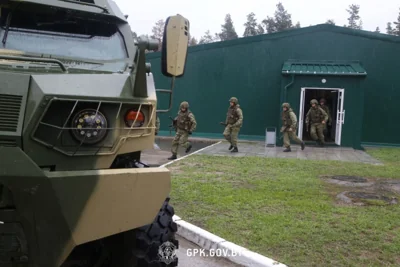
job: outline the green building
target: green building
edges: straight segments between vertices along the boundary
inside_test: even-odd
[[[332,144],[359,149],[364,145],[384,145],[395,146],[400,145],[400,110],[397,106],[400,99],[400,37],[323,24],[309,27],[227,41],[189,47],[185,76],[176,80],[172,110],[167,114],[160,114],[161,124],[160,135],[169,135],[169,116],[174,117],[181,101],[188,101],[198,123],[197,131],[192,136],[215,138],[222,138],[223,127],[218,122],[224,121],[231,96],[237,96],[244,115],[244,122],[239,138],[264,140],[267,126],[276,128],[277,138],[277,145],[282,145],[279,136],[281,109],[282,102],[289,102],[298,117],[299,123],[298,135],[306,141],[311,141],[304,122],[312,98],[325,98],[330,109],[332,118],[329,137]],[[157,88],[168,89],[171,81],[161,75],[160,52],[148,54]],[[168,107],[168,95],[159,94],[159,110]]]

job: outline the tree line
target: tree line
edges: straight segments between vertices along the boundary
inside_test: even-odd
[[[267,33],[272,33],[295,28],[301,28],[300,22],[293,24],[291,15],[284,7],[282,3],[278,3],[273,17],[268,16],[259,23],[254,12],[247,15],[247,20],[244,24],[245,28],[242,37],[254,36]],[[230,40],[240,38],[234,26],[234,24],[230,14],[226,14],[224,22],[221,26],[221,32],[212,34],[208,29],[198,41],[194,36],[190,36],[189,42],[189,46],[194,46],[200,44],[205,44],[220,41]],[[360,5],[352,4],[345,10],[349,13],[348,24],[343,25],[343,27],[362,30],[363,28],[363,23],[359,14],[360,10]],[[160,44],[159,48],[160,48],[164,29],[165,21],[161,19],[156,22],[152,29],[152,35],[149,37],[159,40]],[[396,21],[391,22],[387,22],[386,30],[385,34],[400,36],[400,7],[399,10],[399,14]],[[331,18],[324,23],[336,25],[335,21]],[[381,31],[378,26],[374,31],[380,33]],[[137,35],[134,31],[133,34],[136,38]]]

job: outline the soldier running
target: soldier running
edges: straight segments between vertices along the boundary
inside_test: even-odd
[[[223,133],[223,134],[225,138],[230,144],[229,150],[232,152],[238,152],[237,143],[237,139],[241,126],[242,128],[243,120],[243,113],[238,103],[238,99],[235,97],[230,97],[232,98],[228,101],[230,102],[230,106],[228,109],[227,115],[225,123],[220,123],[226,125],[225,129]]]
[[[330,128],[332,121],[332,120],[329,108],[326,104],[326,100],[323,98],[321,98],[320,101],[320,106],[328,115],[328,120],[324,125],[324,134],[326,138],[328,134],[328,125]]]
[[[324,126],[326,122],[328,119],[328,114],[318,105],[318,101],[315,99],[311,99],[310,103],[312,107],[311,107],[306,115],[306,127],[307,131],[308,131],[310,123],[311,123],[311,128],[310,132],[311,138],[317,142],[317,145],[319,145],[323,147],[325,143],[323,131],[324,131]]]
[[[295,114],[291,108],[289,103],[283,103],[282,106],[283,111],[282,114],[282,125],[281,131],[283,134],[284,147],[287,148],[282,152],[290,152],[291,150],[290,143],[290,139],[300,144],[301,146],[301,150],[304,150],[305,144],[302,140],[298,138],[296,134],[297,124],[297,118]]]
[[[172,149],[171,147],[172,156],[167,159],[172,160],[177,159],[177,153],[179,145],[186,148],[186,154],[191,150],[192,146],[190,142],[188,142],[188,135],[191,135],[196,128],[197,124],[194,114],[189,110],[189,103],[185,101],[180,104],[180,109],[176,118],[175,117],[176,123],[176,133],[174,138],[172,142]]]

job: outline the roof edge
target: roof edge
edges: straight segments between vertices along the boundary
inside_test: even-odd
[[[367,76],[367,72],[359,61],[325,60],[288,60],[283,63],[281,71],[282,75],[310,75],[314,76],[319,75],[342,76]],[[308,65],[306,66],[294,67],[298,69],[293,69],[291,65]],[[333,72],[332,67],[337,69]],[[342,68],[341,71],[337,68]],[[311,69],[309,68],[311,64]],[[343,71],[343,66],[345,68]],[[330,68],[331,70],[327,69]]]
[[[241,37],[237,39],[216,42],[205,44],[200,44],[195,46],[191,46],[188,48],[188,52],[194,52],[206,50],[250,43],[276,39],[288,37],[298,35],[304,34],[324,31],[337,33],[356,36],[384,41],[389,42],[400,43],[400,36],[397,36],[380,33],[372,32],[364,30],[360,30],[352,29],[345,27],[328,24],[318,24],[316,25],[300,28],[284,30],[279,32],[272,33],[246,37]],[[152,55],[147,54],[147,57],[151,58],[155,58],[160,57],[160,52],[155,52],[150,54]]]

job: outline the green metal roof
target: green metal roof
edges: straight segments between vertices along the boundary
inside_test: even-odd
[[[282,70],[282,74],[288,74],[311,75],[325,75],[348,76],[366,76],[367,74],[366,70],[359,63],[355,62],[312,62],[290,61],[286,61],[283,65]]]

